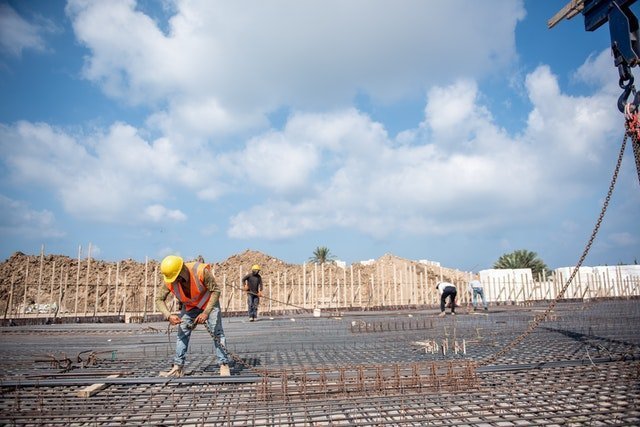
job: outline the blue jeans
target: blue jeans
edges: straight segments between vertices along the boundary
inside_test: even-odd
[[[178,330],[176,346],[176,354],[174,361],[174,365],[184,366],[190,338],[194,326],[196,317],[204,311],[198,308],[194,308],[188,311],[183,308],[180,315],[182,321],[178,326]],[[219,304],[217,304],[212,311],[204,325],[213,339],[213,344],[219,364],[229,364],[229,357],[224,347],[226,342],[222,324],[222,318]]]
[[[257,318],[257,315],[259,303],[259,299],[258,295],[248,294],[247,300],[248,310],[248,316],[251,318]]]
[[[477,297],[480,296],[484,308],[487,308],[488,306],[487,302],[484,295],[483,288],[473,288],[472,303],[473,307],[477,309]]]

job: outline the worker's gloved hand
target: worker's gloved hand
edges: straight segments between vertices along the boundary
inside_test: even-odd
[[[169,321],[171,325],[177,325],[181,323],[181,320],[179,316],[174,314],[173,314],[169,316],[168,321]]]

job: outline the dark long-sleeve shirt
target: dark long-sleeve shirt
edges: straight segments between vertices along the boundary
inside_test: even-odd
[[[248,291],[254,294],[258,294],[258,292],[262,291],[263,287],[262,279],[259,273],[257,274],[250,273],[243,277],[242,282],[243,285],[246,284],[248,285]]]

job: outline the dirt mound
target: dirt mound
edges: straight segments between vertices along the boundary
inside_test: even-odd
[[[213,270],[217,278],[221,279],[223,275],[233,280],[237,277],[241,279],[245,275],[251,271],[251,267],[256,264],[260,266],[261,270],[261,274],[264,278],[280,273],[297,274],[301,270],[301,266],[293,264],[288,264],[281,260],[258,251],[247,250],[241,253],[233,255],[219,263],[212,263]]]

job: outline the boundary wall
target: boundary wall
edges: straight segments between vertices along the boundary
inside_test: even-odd
[[[264,314],[320,309],[331,310],[369,310],[438,307],[440,298],[435,285],[444,278],[458,287],[458,305],[469,305],[471,297],[467,284],[475,275],[462,272],[453,277],[427,271],[427,266],[416,263],[407,263],[397,267],[382,269],[366,276],[352,266],[345,268],[334,266],[302,265],[301,274],[295,275],[275,271],[265,280],[264,297],[261,301],[260,312]],[[25,281],[11,279],[6,298],[0,302],[0,314],[4,320],[15,318],[35,318],[120,316],[124,319],[143,318],[158,314],[154,302],[159,287],[164,286],[156,267],[146,269],[141,284],[112,273],[93,282],[87,279],[69,280],[68,271],[60,281],[54,271],[49,279],[39,274],[37,282]],[[492,305],[517,304],[555,299],[572,271],[571,266],[555,270],[550,276],[534,278],[530,269],[512,270],[481,270],[479,276],[485,288],[485,296]],[[640,296],[640,265],[582,267],[566,291],[564,300],[589,300],[595,298],[630,298]],[[223,274],[215,276],[222,288],[221,305],[225,315],[243,315],[246,311],[246,295],[240,285],[242,271],[232,277]],[[169,301],[174,311],[178,305]]]

